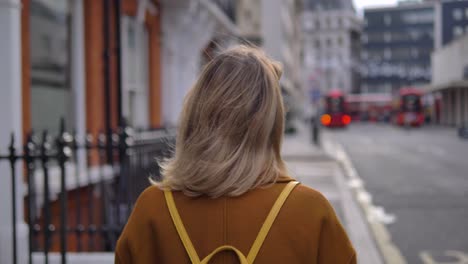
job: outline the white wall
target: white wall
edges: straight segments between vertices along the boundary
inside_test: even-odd
[[[468,35],[467,35],[445,46],[432,54],[432,86],[446,85],[447,84],[454,81],[459,81],[463,79],[463,73],[464,67],[468,67]]]
[[[281,20],[280,17],[280,11],[282,4],[283,0],[262,0],[261,7],[261,33],[263,41],[262,48],[267,52],[269,56],[284,63],[284,58],[282,57],[282,53],[281,48],[284,44]]]
[[[334,10],[332,11],[306,11],[303,17],[304,33],[307,47],[305,47],[307,55],[311,59],[306,61],[306,75],[316,74],[320,90],[324,92],[329,88],[339,88],[345,91],[351,91],[353,85],[352,80],[353,67],[358,63],[354,58],[351,48],[351,41],[350,34],[351,30],[360,31],[360,22],[356,15],[351,11],[347,10]],[[316,40],[320,42],[320,49],[315,46]],[[331,40],[331,45],[327,45],[327,40]],[[342,43],[338,44],[338,39],[341,39]],[[340,26],[338,22],[341,19],[342,23]],[[316,23],[317,19],[319,22],[319,28]],[[331,80],[328,83],[327,79]]]
[[[201,55],[207,45],[218,33],[221,34],[237,36],[239,32],[237,27],[229,21],[227,17],[210,1],[200,0],[193,1],[179,0],[165,0],[162,2],[163,14],[162,18],[163,44],[162,90],[163,98],[163,121],[164,125],[173,126],[177,125],[178,120],[183,103],[184,97],[196,80],[201,70]]]
[[[3,1],[0,5],[0,58],[3,58],[0,62],[0,121],[2,125],[0,129],[0,153],[5,155],[8,148],[10,134],[13,132],[17,140],[16,143],[17,150],[21,151],[22,126],[21,89],[21,30],[20,25],[21,17],[20,0]],[[11,173],[7,162],[1,160],[0,165],[0,261],[1,264],[8,264],[12,263],[12,198]],[[21,203],[17,203],[17,221],[16,226],[18,230],[18,253],[21,263],[25,263],[27,240],[27,229],[23,221],[23,215]],[[22,201],[22,184],[21,165],[18,161],[16,168],[17,176],[16,201]]]

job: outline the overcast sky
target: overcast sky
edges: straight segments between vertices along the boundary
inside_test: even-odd
[[[370,7],[382,6],[395,5],[397,2],[397,0],[354,0],[354,2],[356,9],[360,12],[361,12],[363,8]]]

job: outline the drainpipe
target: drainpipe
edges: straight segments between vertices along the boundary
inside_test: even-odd
[[[103,22],[104,36],[103,40],[104,51],[103,55],[104,63],[104,93],[105,121],[105,132],[107,140],[106,149],[107,163],[112,165],[112,141],[111,110],[111,81],[110,77],[111,57],[111,52],[110,41],[111,37],[110,28],[110,18],[109,14],[110,8],[110,0],[103,0]]]
[[[114,6],[115,28],[115,33],[116,31],[115,37],[116,51],[115,49],[116,55],[117,79],[116,78],[117,86],[117,100],[118,122],[119,127],[125,126],[125,121],[123,116],[122,105],[123,101],[122,90],[122,62],[121,39],[121,20],[122,16],[121,5],[121,0],[115,0]]]

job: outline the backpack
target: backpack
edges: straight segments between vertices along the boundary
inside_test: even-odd
[[[241,264],[252,264],[254,261],[269,231],[281,208],[289,195],[298,182],[292,181],[287,184],[275,202],[257,236],[247,256],[247,257],[238,249],[229,245],[224,245],[217,248],[213,251],[201,261],[190,239],[177,210],[171,190],[165,190],[164,193],[171,217],[181,240],[192,263],[195,264],[207,264],[213,256],[222,251],[233,251],[237,256]]]

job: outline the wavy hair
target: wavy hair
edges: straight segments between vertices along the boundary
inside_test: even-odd
[[[179,190],[190,196],[207,195],[214,198],[222,196],[238,196],[254,188],[274,183],[280,175],[286,174],[285,166],[280,154],[284,127],[284,107],[279,82],[282,72],[281,65],[268,57],[260,49],[244,46],[237,46],[219,54],[205,66],[198,80],[186,96],[180,118],[174,157],[160,162],[162,177],[161,182],[151,182],[163,189]]]

